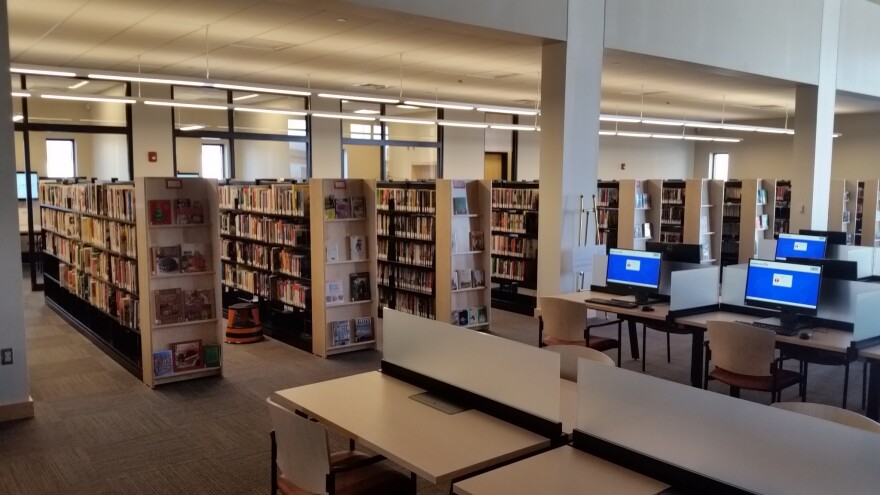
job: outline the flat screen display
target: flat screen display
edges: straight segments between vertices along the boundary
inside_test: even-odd
[[[661,253],[620,249],[609,249],[606,278],[607,282],[635,287],[641,287],[651,289],[659,289],[660,277]]]
[[[776,246],[775,260],[785,260],[788,258],[801,258],[820,259],[825,257],[827,243],[827,239],[824,237],[808,235],[790,234],[783,233],[779,235]]]
[[[27,198],[25,172],[16,172],[17,198],[20,200],[26,200]],[[32,172],[30,175],[31,193],[32,200],[38,199],[38,183],[39,179],[37,173]]]
[[[817,266],[752,259],[749,263],[745,295],[745,304],[766,307],[777,309],[789,309],[804,313],[813,313],[817,310],[821,282],[822,266]]]

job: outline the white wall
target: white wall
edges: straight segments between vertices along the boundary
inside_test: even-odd
[[[838,64],[837,85],[839,90],[875,96],[880,96],[880,61],[878,61],[880,42],[880,5],[864,0],[843,0],[841,7],[841,25],[838,52]]]
[[[650,178],[681,179],[693,177],[694,151],[693,142],[689,141],[653,139],[610,136],[601,136],[599,150],[599,179],[646,179]],[[621,164],[625,164],[625,169],[621,171]]]
[[[442,128],[444,133],[443,158],[443,178],[456,179],[483,179],[485,174],[485,160],[487,129],[446,126]],[[464,121],[476,121],[483,116],[477,112],[465,111],[446,110],[444,118],[451,120]]]
[[[517,180],[536,180],[539,178],[540,156],[540,132],[530,132],[519,132],[518,138],[517,159]]]
[[[168,177],[173,176],[173,139],[171,115],[171,110],[166,107],[135,104],[132,109],[134,176],[139,177],[147,176],[158,177]],[[170,86],[147,84],[141,87],[141,96],[147,97],[167,99],[171,97]],[[148,151],[155,151],[158,155],[158,161],[153,163],[148,161]]]
[[[312,177],[319,178],[341,178],[342,170],[342,162],[341,121],[336,119],[320,118],[312,117],[311,122],[311,133]],[[316,97],[311,100],[312,109],[333,112],[340,112],[340,101],[333,99]]]

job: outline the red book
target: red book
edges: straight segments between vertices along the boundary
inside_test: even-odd
[[[149,211],[148,213],[151,225],[168,225],[172,224],[172,215],[171,200],[149,200]]]

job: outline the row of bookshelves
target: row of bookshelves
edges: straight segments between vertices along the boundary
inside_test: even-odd
[[[97,215],[120,221],[133,222],[135,218],[133,190],[129,184],[118,183],[76,182],[71,183],[42,181],[39,185],[39,197],[42,205],[54,206],[71,210],[90,215]]]
[[[433,189],[433,183],[426,182],[424,188],[420,187],[409,187],[405,188],[391,187],[384,187],[377,190],[377,209],[381,211],[393,210],[398,212],[435,213],[437,206],[436,192]]]
[[[505,181],[499,181],[492,187],[491,198],[491,207],[494,209],[509,209],[538,210],[538,197],[537,182],[517,183],[509,183]],[[509,187],[514,184],[517,187]]]
[[[520,261],[531,264],[537,270],[537,238],[539,230],[539,185],[538,181],[524,182],[493,181],[491,185],[491,204],[492,214],[490,248],[491,255],[490,265],[486,267],[493,283],[491,294],[491,306],[527,315],[531,315],[537,304],[535,280],[518,280],[501,270],[506,266],[503,261]],[[452,323],[464,326],[477,324],[478,318],[473,316],[469,310],[459,308],[453,311]],[[521,212],[510,212],[509,208],[524,210]],[[498,264],[502,265],[498,270],[494,269]]]
[[[254,212],[303,217],[307,215],[309,203],[307,186],[303,184],[285,183],[276,183],[268,185],[254,184],[231,185],[220,189],[219,198],[219,205],[222,210],[239,210],[247,212]]]
[[[221,239],[221,255],[223,260],[237,263],[290,276],[305,278],[310,278],[311,266],[311,257],[291,248],[264,245],[241,241],[226,239]]]
[[[509,232],[514,233],[537,233],[538,216],[536,212],[530,212],[520,213],[505,211],[492,211],[492,230]]]
[[[429,241],[434,241],[435,225],[435,218],[430,216],[401,216],[380,212],[377,216],[377,232],[379,235],[392,236],[409,239]]]

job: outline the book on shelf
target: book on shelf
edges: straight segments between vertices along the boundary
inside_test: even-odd
[[[457,273],[459,281],[459,289],[468,289],[473,286],[472,273],[471,269],[463,269],[461,270],[457,270]]]
[[[335,304],[344,302],[344,287],[342,281],[328,281],[325,285],[325,302],[329,304]]]
[[[484,248],[484,236],[482,231],[472,231],[469,235],[469,245],[471,251],[482,251]]]
[[[155,323],[158,325],[163,325],[181,322],[183,316],[181,304],[181,289],[176,288],[172,289],[164,289],[154,290],[153,293],[155,308]]]
[[[173,353],[173,368],[174,372],[178,372],[196,369],[203,367],[202,354],[202,339],[187,341],[169,344]]]
[[[469,214],[467,199],[466,197],[452,197],[453,205],[453,215],[465,215]]]
[[[370,300],[370,287],[369,272],[358,272],[349,274],[350,280],[350,297],[351,301],[365,301]]]
[[[335,212],[335,219],[351,219],[351,203],[349,198],[336,198],[334,202]]]
[[[467,309],[460,309],[456,310],[453,310],[452,315],[451,323],[458,326],[467,326],[469,317]]]
[[[366,218],[366,210],[365,199],[363,196],[351,197],[351,218],[356,219],[361,219]]]
[[[170,349],[162,350],[153,353],[153,376],[156,377],[166,376],[173,373],[173,355]]]
[[[487,309],[484,305],[476,308],[476,324],[484,324],[488,322],[488,314]]]
[[[153,263],[153,274],[158,275],[172,273],[176,273],[180,272],[181,248],[180,244],[173,246],[159,246],[151,248]]]
[[[341,320],[337,321],[333,321],[329,322],[331,338],[331,345],[334,347],[348,345],[351,340],[351,329],[350,320]]]
[[[149,213],[150,225],[168,225],[172,224],[172,211],[171,200],[149,200]]]
[[[458,271],[454,270],[452,273],[451,284],[451,290],[455,291],[459,289],[459,276]]]
[[[210,254],[208,252],[208,245],[204,243],[185,243],[180,245],[180,268],[181,272],[190,273],[203,272],[208,271]]]
[[[176,200],[175,217],[175,223],[180,224],[200,224],[204,223],[204,211],[202,203],[200,200],[193,200],[186,198],[180,198]]]
[[[470,326],[478,324],[478,317],[479,309],[476,307],[472,307],[465,310],[467,313],[467,325]]]
[[[203,348],[204,361],[205,367],[210,368],[220,367],[221,363],[221,345],[205,345]]]
[[[213,309],[214,295],[213,289],[197,289],[185,291],[183,295],[184,299],[184,321],[195,321],[212,319],[214,315]]]
[[[474,269],[472,272],[473,287],[476,288],[485,286],[485,279],[483,270],[479,269]]]
[[[334,196],[330,195],[325,198],[324,203],[324,219],[336,219],[336,211],[335,200]]]
[[[362,342],[374,340],[374,335],[372,323],[372,317],[360,317],[354,319],[355,342]]]
[[[326,257],[326,261],[338,261],[338,245],[336,244],[328,243],[325,247]]]
[[[354,261],[355,260],[364,260],[366,257],[366,242],[364,236],[357,235],[349,236],[350,255],[349,259]]]

